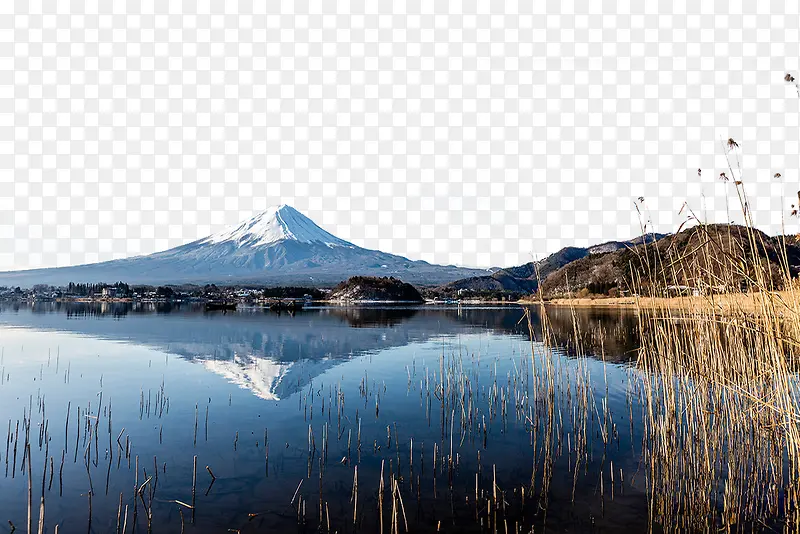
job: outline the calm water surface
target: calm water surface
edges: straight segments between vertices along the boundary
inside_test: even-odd
[[[635,356],[634,317],[625,313],[584,312],[578,316],[585,353],[577,354],[570,312],[552,312],[556,350],[546,351],[539,340],[532,342],[520,307],[398,308],[318,308],[287,315],[258,309],[213,314],[191,307],[134,308],[129,305],[39,304],[34,306],[0,303],[0,426],[8,439],[0,448],[0,520],[27,529],[27,467],[24,463],[25,421],[29,418],[34,531],[44,491],[46,532],[116,532],[127,516],[127,532],[148,532],[148,509],[152,532],[378,532],[392,532],[395,515],[398,530],[460,532],[607,532],[647,530],[648,517],[644,475],[639,473],[642,437],[637,421],[641,414],[629,402],[630,362]],[[193,498],[193,458],[198,466]]]

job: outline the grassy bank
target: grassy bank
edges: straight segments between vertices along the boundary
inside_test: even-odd
[[[565,298],[547,300],[544,305],[568,307],[602,307],[632,309],[658,309],[685,310],[689,311],[702,309],[715,310],[719,312],[732,313],[738,311],[754,312],[762,308],[765,302],[774,302],[775,312],[782,315],[795,314],[800,304],[798,300],[798,293],[794,290],[785,290],[768,293],[735,293],[705,296],[652,297],[648,296],[631,297]],[[538,301],[519,301],[525,304],[534,304]]]

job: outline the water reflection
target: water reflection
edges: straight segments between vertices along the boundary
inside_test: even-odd
[[[597,308],[590,307],[571,309],[564,307],[547,307],[547,314],[556,344],[572,356],[582,355],[616,363],[627,363],[636,359],[640,343],[638,323],[639,319],[636,314],[627,309]],[[540,340],[542,330],[539,315],[535,314],[533,318],[535,337]]]
[[[102,339],[126,342],[181,356],[202,366],[263,399],[278,400],[301,390],[318,375],[355,356],[438,338],[452,338],[460,334],[490,332],[528,339],[530,334],[520,306],[487,307],[327,307],[307,308],[290,315],[259,308],[246,308],[233,312],[206,312],[202,305],[158,303],[43,303],[0,303],[0,324],[76,333]],[[636,341],[632,335],[635,318],[623,312],[611,313],[585,309],[574,314],[569,309],[552,308],[547,311],[558,343],[570,355],[578,355],[572,315],[578,323],[579,340],[591,355],[604,356],[609,362],[624,362],[632,359]],[[533,313],[534,337],[541,337],[541,316]]]
[[[286,362],[308,359],[347,359],[356,355],[442,336],[448,337],[471,332],[486,331],[529,339],[531,332],[536,342],[541,340],[541,316],[538,306],[532,306],[532,333],[524,320],[523,308],[519,306],[498,306],[448,307],[440,306],[394,307],[378,306],[364,307],[328,306],[312,307],[290,314],[259,308],[241,308],[235,312],[207,312],[202,305],[179,303],[109,303],[57,302],[19,303],[0,302],[0,324],[69,332],[144,345],[190,358],[212,356],[216,359],[232,359],[235,354]],[[611,362],[630,362],[638,346],[637,317],[629,311],[588,308],[571,310],[563,307],[547,307],[547,315],[557,345],[575,357],[581,347],[586,356],[606,359]],[[123,321],[97,321],[88,319],[127,319]],[[169,321],[162,321],[162,315],[169,315]]]

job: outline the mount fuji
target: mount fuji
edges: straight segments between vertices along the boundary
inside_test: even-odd
[[[99,263],[66,267],[0,272],[0,285],[29,287],[35,284],[65,285],[69,283],[112,283],[121,281],[132,284],[257,284],[329,286],[355,275],[393,276],[409,283],[435,285],[486,273],[482,270],[438,265],[359,247],[335,236],[321,228],[310,219],[288,205],[274,206],[238,225],[199,240],[158,253]]]

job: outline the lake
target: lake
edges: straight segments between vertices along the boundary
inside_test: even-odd
[[[290,314],[257,309],[210,313],[192,306],[59,303],[0,304],[0,426],[6,427],[6,446],[0,446],[0,520],[27,531],[28,475],[30,469],[34,532],[43,500],[45,532],[132,532],[604,532],[661,530],[653,510],[644,456],[643,405],[636,398],[637,318],[632,312],[549,309],[551,339],[544,343],[539,308],[532,308],[530,326],[521,306],[428,307],[317,307]]]

